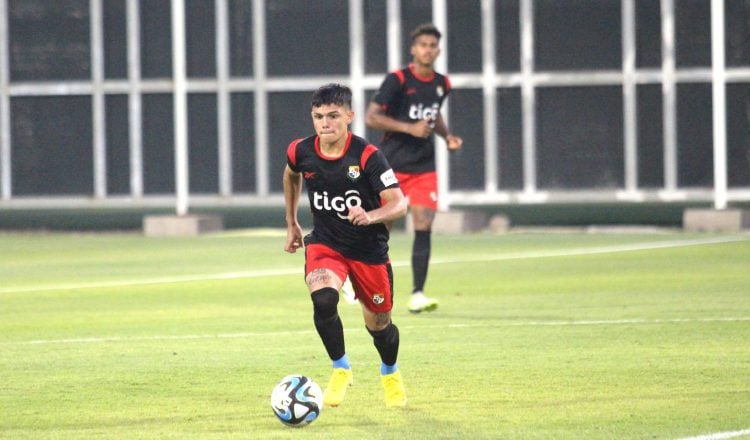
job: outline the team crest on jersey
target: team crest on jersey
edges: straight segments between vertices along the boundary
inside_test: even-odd
[[[374,304],[378,305],[382,304],[385,300],[384,294],[380,293],[377,293],[373,295],[372,300]]]
[[[444,90],[442,86],[437,86],[436,88],[436,92],[439,97],[442,97],[444,94]]]
[[[360,167],[357,165],[350,165],[348,171],[347,175],[351,180],[355,180],[359,178],[360,176]]]

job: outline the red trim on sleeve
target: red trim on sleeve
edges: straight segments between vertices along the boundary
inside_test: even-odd
[[[402,86],[405,82],[405,75],[403,71],[404,70],[398,69],[400,70],[396,70],[394,73],[399,80],[399,82]]]
[[[287,156],[290,162],[295,166],[297,165],[296,160],[296,146],[302,141],[301,137],[300,139],[295,140],[290,143],[287,149]]]
[[[446,87],[446,92],[449,92],[452,88],[451,82],[447,76],[444,76],[445,83]]]
[[[377,147],[371,144],[367,144],[369,145],[366,145],[362,153],[360,160],[360,165],[363,171],[365,168],[365,166],[370,157],[378,150]]]

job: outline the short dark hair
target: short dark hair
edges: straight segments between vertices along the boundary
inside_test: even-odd
[[[425,23],[418,26],[412,31],[411,36],[411,44],[413,45],[418,37],[424,35],[431,35],[435,37],[440,40],[442,35],[440,31],[431,23]]]
[[[320,87],[320,88],[313,93],[311,104],[313,108],[319,107],[324,105],[331,104],[346,106],[351,108],[352,96],[352,92],[349,87],[335,83],[330,83]]]

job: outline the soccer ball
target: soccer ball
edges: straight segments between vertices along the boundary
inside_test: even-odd
[[[271,397],[271,405],[275,415],[284,425],[295,427],[302,427],[314,421],[319,415],[323,406],[323,394],[319,385],[310,378],[303,375],[295,374],[284,377],[274,388]]]

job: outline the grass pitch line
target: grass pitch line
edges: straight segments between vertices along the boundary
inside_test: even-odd
[[[509,253],[460,258],[431,258],[431,264],[447,264],[542,258],[565,257],[650,250],[713,244],[721,244],[748,240],[746,237],[730,236],[732,237],[716,237],[631,244],[557,250],[548,250],[529,252]],[[85,283],[75,283],[40,286],[0,288],[0,293],[17,293],[83,289],[137,286],[141,285],[241,279],[275,276],[301,275],[301,267],[290,268],[270,269],[265,270],[192,275],[161,277],[149,279],[137,279],[108,281]],[[392,267],[408,267],[411,263],[407,261],[394,261]]]
[[[493,324],[452,324],[433,326],[436,328],[461,328],[484,327],[512,327],[529,326],[533,327],[554,326],[582,326],[615,325],[640,324],[684,323],[709,322],[743,322],[750,321],[750,317],[726,317],[724,318],[685,318],[663,319],[637,319],[603,320],[561,321],[563,320],[551,321],[537,321],[515,322],[509,322]],[[425,326],[419,326],[418,328],[425,328]]]
[[[640,243],[583,248],[577,248],[561,250],[548,250],[531,252],[511,253],[495,255],[489,255],[455,259],[448,259],[434,258],[430,260],[431,264],[443,264],[469,262],[475,262],[509,260],[539,258],[581,256],[608,253],[616,253],[684,247],[691,246],[713,244],[722,244],[748,240],[744,237],[712,237],[710,238],[705,238],[685,240],[674,240],[658,242]]]
[[[743,430],[728,432],[722,432],[710,434],[701,435],[692,437],[683,438],[677,440],[718,440],[727,439],[745,436],[750,436],[750,429],[743,429]]]
[[[266,332],[251,332],[183,335],[127,336],[96,337],[57,339],[44,339],[8,342],[0,342],[0,345],[36,345],[59,344],[80,344],[103,343],[165,341],[217,339],[235,339],[257,337],[294,336],[314,334],[315,330],[307,330]],[[750,321],[750,317],[726,317],[722,318],[686,318],[664,319],[636,319],[602,320],[562,321],[536,321],[472,324],[406,325],[398,326],[402,329],[421,330],[435,328],[460,328],[515,327],[526,326],[533,327],[556,326],[593,326],[639,324],[644,325],[666,323],[724,322],[741,322]],[[344,328],[348,332],[352,329]]]

